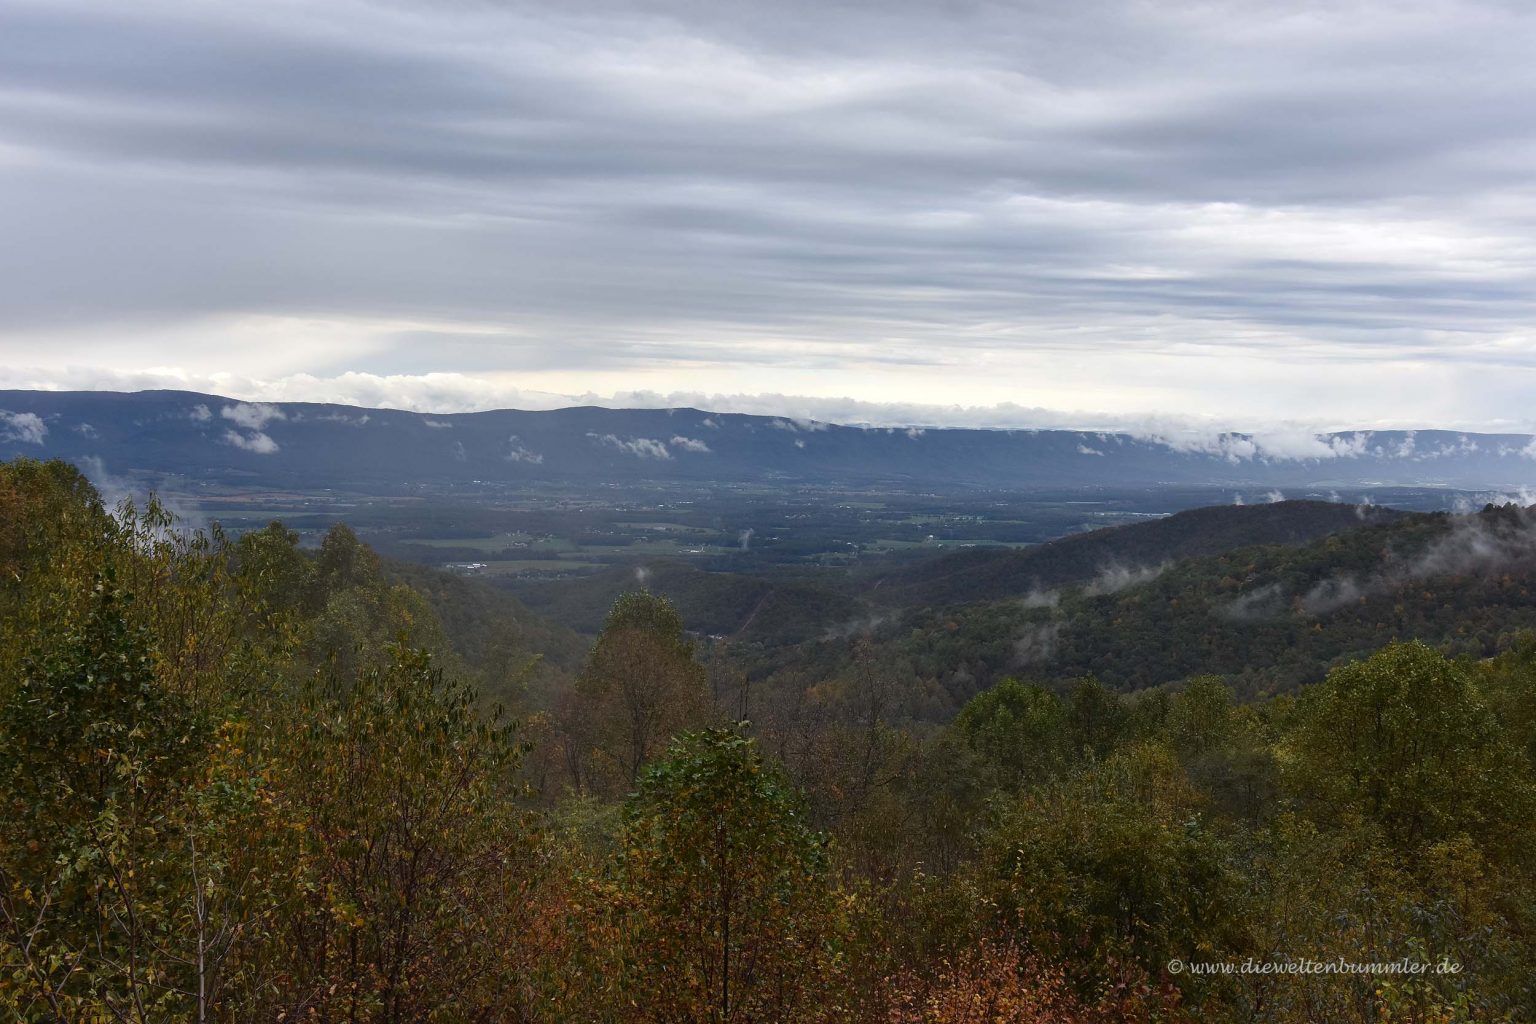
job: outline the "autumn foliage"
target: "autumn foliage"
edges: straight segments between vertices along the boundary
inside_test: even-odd
[[[756,680],[716,649],[708,670],[675,608],[653,594],[629,594],[615,606],[582,671],[521,688],[538,653],[456,638],[422,596],[342,526],[312,552],[279,523],[237,538],[185,530],[158,504],[109,510],[71,466],[18,462],[0,469],[0,1018],[58,1022],[550,1022],[973,1024],[1056,1024],[1529,1021],[1536,1003],[1536,770],[1536,641],[1524,640],[1488,663],[1456,662],[1418,643],[1398,643],[1342,666],[1301,696],[1244,705],[1215,677],[1127,698],[1087,679],[1064,692],[1009,679],[972,700],[949,727],[920,729],[902,709],[921,688],[855,637],[844,674]],[[1168,965],[1296,958],[1457,963],[1458,972],[1408,976],[1194,974]]]

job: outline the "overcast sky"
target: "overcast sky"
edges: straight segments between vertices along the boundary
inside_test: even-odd
[[[1532,429],[1536,413],[1536,5],[1520,2],[1026,2],[771,0],[472,2],[6,0],[0,7],[0,386],[190,387],[248,398],[325,399],[435,410],[561,404],[563,394],[634,404],[703,404],[833,418],[968,423],[1103,422],[1145,414],[1212,418],[1239,428],[1283,418],[1337,427],[1397,425]]]

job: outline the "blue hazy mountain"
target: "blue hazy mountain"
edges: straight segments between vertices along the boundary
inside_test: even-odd
[[[644,480],[868,486],[1019,488],[1141,485],[1521,487],[1536,480],[1536,445],[1530,435],[1457,433],[1437,430],[1357,432],[1290,438],[1283,445],[1237,433],[1184,443],[1126,434],[1057,430],[896,429],[843,426],[694,410],[622,410],[588,407],[543,411],[506,410],[444,415],[307,403],[253,404],[191,392],[68,392],[0,391],[0,456],[98,460],[110,472],[217,484],[389,492],[460,483],[600,484]]]

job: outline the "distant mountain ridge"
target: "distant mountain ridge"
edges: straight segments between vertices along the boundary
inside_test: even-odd
[[[1523,434],[1474,434],[1435,430],[1361,432],[1300,436],[1279,447],[1239,432],[1188,441],[1092,431],[864,428],[689,409],[623,410],[589,407],[542,411],[505,410],[441,415],[315,403],[247,403],[211,395],[177,391],[111,392],[0,391],[0,460],[23,456],[99,461],[107,472],[266,488],[324,488],[389,493],[424,485],[549,483],[586,484],[648,480],[691,482],[1022,488],[1064,486],[1190,484],[1247,487],[1391,485],[1516,488],[1536,481],[1536,438]]]

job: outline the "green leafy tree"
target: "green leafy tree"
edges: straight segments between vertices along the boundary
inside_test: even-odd
[[[1095,679],[1090,677],[1078,681],[1073,687],[1068,698],[1067,717],[1073,748],[1080,756],[1103,757],[1129,736],[1130,716],[1124,700]]]
[[[1056,695],[1040,687],[1009,677],[988,691],[970,700],[958,715],[952,728],[991,770],[994,785],[1011,789],[1047,781],[1063,771],[1076,751],[1071,750],[1067,709]]]
[[[1390,645],[1368,659],[1338,668],[1299,700],[1283,752],[1286,782],[1312,813],[1329,821],[1357,813],[1379,824],[1390,843],[1406,853],[1465,833],[1479,839],[1490,853],[1523,860],[1530,847],[1528,823],[1536,808],[1530,763],[1507,740],[1476,688],[1470,671],[1418,642]]]
[[[105,577],[95,584],[86,621],[27,662],[19,685],[0,708],[0,787],[8,806],[0,832],[0,917],[8,947],[6,959],[22,1015],[45,1011],[64,1019],[104,1017],[142,1022],[192,1010],[197,984],[178,955],[177,912],[185,889],[186,830],[179,811],[212,735],[208,724],[157,683],[154,638],[146,627],[131,625],[123,612],[133,599]]]
[[[616,994],[641,1020],[710,1022],[814,1019],[834,1010],[825,1003],[836,966],[839,901],[831,880],[826,838],[807,827],[803,801],[780,770],[764,761],[752,740],[730,730],[709,730],[681,735],[642,775],[638,792],[631,798],[611,875],[623,964]]]
[[[1278,770],[1274,759],[1270,730],[1253,708],[1235,705],[1231,690],[1217,677],[1205,676],[1190,680],[1169,705],[1163,728],[1167,739],[1180,758],[1192,781],[1212,797],[1215,806],[1230,816],[1255,822],[1274,809],[1278,788]]]
[[[982,868],[1001,926],[1053,962],[1065,963],[1086,985],[1105,983],[1112,965],[1130,963],[1154,975],[1170,958],[1214,959],[1243,945],[1235,851],[1204,813],[1203,802],[1170,752],[1156,744],[1143,744],[1121,752],[1061,782],[1033,791],[1002,810],[1000,821],[984,842]]]
[[[706,671],[695,657],[692,643],[685,637],[681,618],[673,604],[659,596],[639,592],[623,595],[615,602],[575,689],[574,699],[565,717],[572,750],[572,766],[579,784],[588,786],[617,783],[627,787],[637,778],[644,763],[664,747],[674,734],[704,718],[708,704]]]
[[[301,832],[297,853],[305,899],[302,911],[290,915],[277,939],[283,960],[281,989],[265,1011],[281,1018],[384,1022],[511,1019],[524,1010],[517,934],[527,926],[528,892],[533,883],[537,831],[518,803],[517,766],[523,751],[511,724],[481,718],[473,691],[445,680],[425,653],[396,646],[383,667],[366,667],[349,679],[323,673],[304,692],[295,710],[284,788],[285,814]]]

